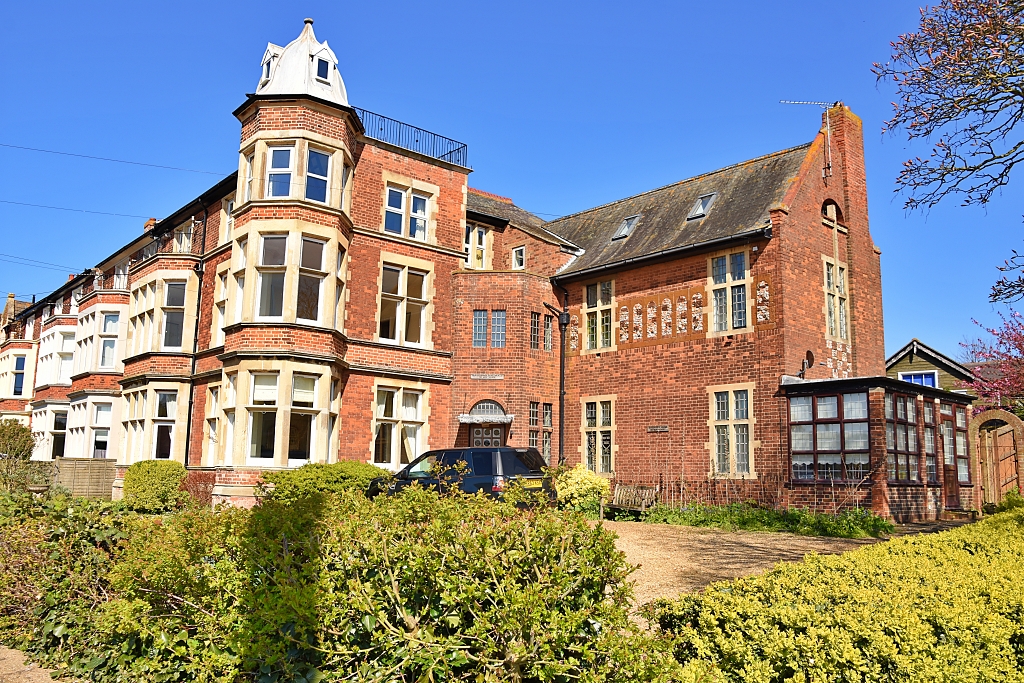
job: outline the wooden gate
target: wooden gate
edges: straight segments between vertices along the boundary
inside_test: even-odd
[[[1008,491],[1018,488],[1017,453],[1013,429],[1006,425],[997,430],[993,436],[994,454],[993,452],[994,470],[997,474],[996,484],[998,488],[1000,501]]]
[[[1009,491],[1019,488],[1023,482],[1021,474],[1022,464],[1021,450],[1024,446],[1024,423],[1015,415],[1007,411],[997,408],[984,411],[973,417],[971,428],[971,439],[976,448],[976,462],[980,469],[980,482],[982,486],[982,503],[991,506],[998,505]]]

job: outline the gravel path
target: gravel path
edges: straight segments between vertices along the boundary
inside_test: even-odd
[[[0,646],[0,683],[53,683],[48,670],[41,668],[37,665],[24,663],[24,654],[18,651]]]
[[[628,561],[639,566],[632,576],[635,583],[635,599],[638,606],[660,597],[673,598],[683,593],[697,591],[714,581],[745,576],[762,572],[783,561],[800,561],[807,553],[836,554],[878,542],[874,539],[856,540],[801,536],[783,533],[733,531],[635,522],[606,522],[604,526],[618,534],[617,547],[625,553]]]

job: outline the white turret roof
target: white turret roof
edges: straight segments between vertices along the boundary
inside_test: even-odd
[[[348,106],[347,92],[339,71],[337,57],[325,41],[321,43],[317,41],[312,28],[313,20],[306,18],[303,30],[297,38],[283,48],[269,42],[263,58],[260,80],[255,95],[306,95],[329,101],[344,106]]]

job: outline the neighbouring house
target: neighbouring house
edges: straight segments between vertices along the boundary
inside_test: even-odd
[[[307,21],[299,37],[284,47],[268,44],[256,88],[234,112],[240,124],[238,170],[161,220],[150,220],[135,240],[16,315],[0,348],[0,373],[12,352],[26,357],[21,396],[0,396],[0,411],[21,411],[41,438],[36,457],[115,458],[120,478],[131,463],[149,459],[175,459],[212,484],[214,500],[248,504],[263,472],[315,462],[362,460],[395,471],[429,448],[534,446],[554,464],[561,455],[617,482],[658,485],[662,501],[746,501],[830,510],[861,506],[898,519],[924,519],[979,505],[964,433],[971,396],[885,377],[879,254],[869,231],[861,121],[840,102],[830,108],[808,142],[545,223],[501,195],[470,188],[466,145],[351,105],[333,52]],[[949,468],[935,460],[939,451],[953,454]]]
[[[974,376],[971,368],[937,351],[915,338],[909,342],[886,360],[886,375],[892,378],[930,387],[953,391],[970,393],[963,387],[963,383],[971,381]]]

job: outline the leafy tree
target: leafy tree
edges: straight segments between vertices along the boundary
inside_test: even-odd
[[[904,34],[891,44],[891,62],[873,64],[877,79],[895,82],[898,98],[893,104],[895,114],[886,124],[886,130],[904,129],[910,140],[936,138],[930,157],[907,160],[897,180],[898,189],[907,192],[906,208],[930,208],[949,195],[961,195],[964,205],[986,204],[998,189],[1008,184],[1011,170],[1024,158],[1024,138],[1017,127],[1024,115],[1024,0],[943,0],[938,5],[922,8],[919,30]]]
[[[19,476],[24,467],[24,463],[29,459],[35,446],[36,438],[30,428],[12,419],[0,420],[0,486],[9,491],[23,478]]]

